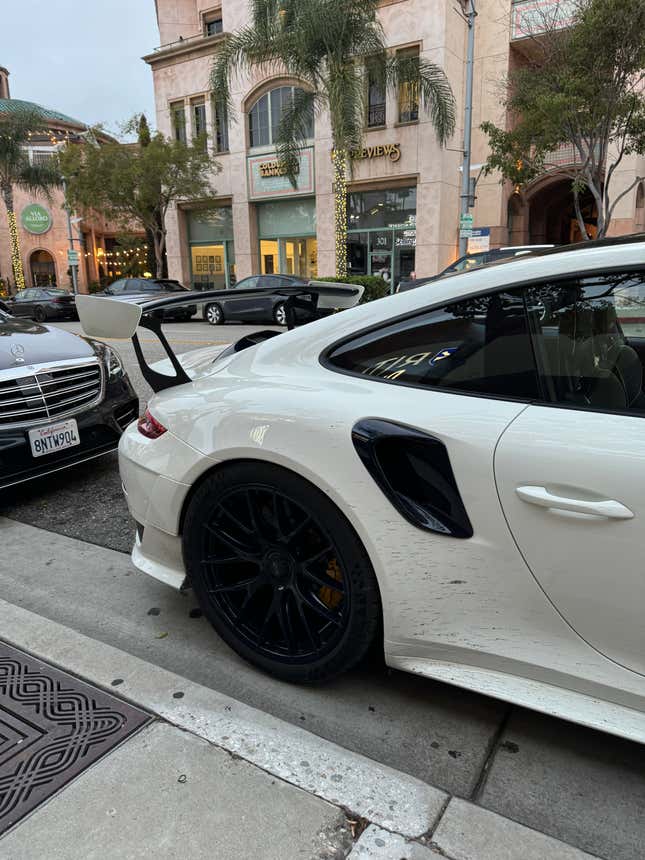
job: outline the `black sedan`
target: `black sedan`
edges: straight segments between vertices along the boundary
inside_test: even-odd
[[[206,304],[203,309],[203,316],[211,325],[219,325],[229,321],[240,321],[255,323],[273,322],[279,325],[287,325],[284,295],[276,294],[250,297],[235,293],[239,290],[265,288],[277,290],[282,287],[307,285],[308,281],[293,276],[281,275],[260,275],[246,278],[238,282],[230,291],[230,297],[214,303]]]
[[[138,400],[116,352],[101,342],[77,336],[58,328],[18,319],[0,310],[0,489],[97,457],[116,449],[121,433],[138,415]]]
[[[74,295],[64,290],[48,287],[41,287],[37,288],[28,288],[20,291],[10,298],[3,298],[1,302],[4,309],[14,316],[26,317],[41,322],[48,320],[73,320],[78,319]]]
[[[540,245],[510,246],[493,249],[483,252],[477,252],[466,254],[458,259],[436,275],[416,280],[412,279],[404,279],[398,284],[396,292],[403,292],[423,285],[448,275],[473,269],[492,263],[496,263],[516,257],[551,249],[555,246],[550,244]]]
[[[104,290],[95,294],[115,298],[119,298],[129,301],[136,302],[147,301],[189,291],[177,281],[172,279],[140,278],[125,278],[114,282]],[[188,321],[197,311],[197,305],[191,305],[165,309],[163,315],[164,321]]]

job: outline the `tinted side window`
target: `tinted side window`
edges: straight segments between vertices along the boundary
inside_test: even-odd
[[[253,276],[242,280],[235,285],[235,289],[255,289],[258,285],[259,277]]]
[[[624,411],[645,412],[645,395],[643,391],[645,356],[645,273],[600,274],[526,289],[528,314],[545,393],[551,402],[603,411]]]
[[[522,294],[516,291],[469,299],[396,323],[337,347],[329,357],[332,364],[341,369],[392,383],[405,383],[423,387],[443,388],[472,393],[533,399],[538,396],[538,382]]]
[[[120,280],[111,284],[109,287],[110,292],[116,294],[122,293],[125,291],[127,282],[124,280]]]

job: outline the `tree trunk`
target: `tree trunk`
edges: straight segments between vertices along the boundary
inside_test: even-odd
[[[573,190],[574,204],[576,216],[583,240],[589,240],[589,236],[587,232],[586,225],[580,206],[579,193],[578,189],[574,186]]]
[[[15,286],[18,291],[25,289],[25,283],[24,272],[21,255],[19,236],[13,201],[13,191],[11,187],[3,187],[2,194],[7,213],[11,251],[12,268],[14,277]]]
[[[153,230],[155,261],[155,278],[164,278],[165,237],[165,231],[158,227]]]
[[[347,179],[346,168],[347,154],[345,150],[335,148],[332,155],[333,167],[333,187],[335,214],[335,243],[336,265],[336,277],[341,278],[347,277]]]

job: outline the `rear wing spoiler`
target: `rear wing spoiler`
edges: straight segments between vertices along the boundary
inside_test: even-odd
[[[155,392],[191,381],[182,367],[162,330],[163,312],[165,308],[186,305],[203,304],[207,302],[229,299],[233,296],[251,298],[258,296],[277,295],[284,296],[287,324],[289,329],[337,309],[348,309],[358,304],[364,291],[362,286],[312,281],[305,286],[287,286],[276,289],[266,288],[235,290],[193,291],[142,302],[79,294],[76,298],[76,307],[84,333],[91,337],[106,339],[131,339],[142,374]],[[153,332],[158,338],[174,369],[174,376],[159,373],[148,364],[143,354],[137,334],[139,325]]]

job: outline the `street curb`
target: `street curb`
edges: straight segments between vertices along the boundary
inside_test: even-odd
[[[448,799],[447,794],[412,777],[353,752],[240,702],[29,611],[0,600],[0,635],[4,641],[143,708],[175,726],[196,735],[283,780],[388,830],[414,839],[426,833],[436,825]]]

